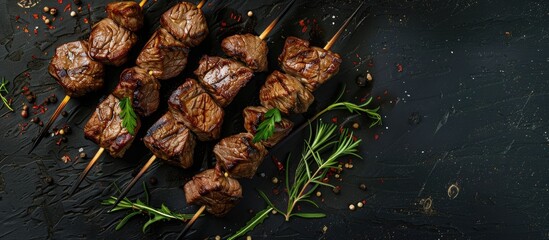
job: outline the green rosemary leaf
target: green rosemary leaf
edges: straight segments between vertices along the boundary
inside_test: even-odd
[[[327,215],[323,213],[294,213],[290,215],[303,218],[323,218]]]
[[[118,230],[122,228],[129,220],[135,216],[140,214],[140,212],[136,212],[138,211],[134,212],[133,212],[129,214],[125,217],[116,225],[115,230]]]
[[[244,227],[237,231],[234,235],[230,236],[227,240],[233,240],[238,238],[253,230],[256,226],[262,223],[269,215],[269,214],[273,209],[273,207],[267,207],[267,208],[256,213],[256,215],[250,220],[246,223]]]

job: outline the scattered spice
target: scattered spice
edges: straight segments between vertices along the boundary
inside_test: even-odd
[[[55,16],[57,13],[57,9],[55,8],[50,8],[49,12],[51,14],[49,15]]]
[[[252,11],[248,11],[247,15],[248,17],[252,17],[253,16],[253,12]]]
[[[37,117],[33,117],[31,120],[31,122],[36,123],[37,123],[41,120]]]
[[[355,209],[355,205],[351,204],[349,206],[349,210],[354,211]]]
[[[363,207],[363,203],[362,202],[358,202],[357,205],[360,209],[361,208]]]
[[[75,17],[77,15],[75,11],[71,11],[70,15],[71,17]]]
[[[272,179],[272,183],[275,184],[277,184],[279,181],[277,177],[273,177]]]
[[[84,152],[80,152],[79,156],[81,159],[85,159],[87,156],[88,155]]]
[[[364,191],[368,190],[367,189],[367,188],[366,184],[363,183],[359,185],[359,188]]]
[[[49,25],[51,23],[50,19],[46,18],[44,21],[45,24]]]
[[[355,124],[354,122],[352,126],[354,129],[358,129],[359,127],[359,123],[355,122]]]
[[[403,72],[403,65],[399,63],[399,64],[396,65],[398,73],[399,72]]]
[[[372,73],[367,73],[366,78],[368,81],[372,81],[373,79],[373,78],[371,74]]]
[[[317,197],[321,197],[322,195],[323,194],[319,191],[317,191],[316,194]]]
[[[45,6],[43,9],[44,13],[49,13],[50,9],[48,6]]]
[[[28,111],[27,110],[23,110],[21,111],[21,115],[23,118],[27,118],[28,116]]]

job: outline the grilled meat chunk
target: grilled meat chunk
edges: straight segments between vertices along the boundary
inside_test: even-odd
[[[133,32],[138,31],[143,25],[144,20],[144,16],[141,8],[137,2],[133,1],[122,1],[120,2],[112,2],[107,5],[106,10],[108,17],[113,20],[119,25]]]
[[[189,50],[184,44],[176,39],[164,28],[160,28],[153,34],[139,55],[136,62],[137,65],[146,70],[151,72],[153,76],[159,79],[170,79],[180,74],[184,69],[187,63],[187,58]]]
[[[312,93],[307,90],[296,78],[287,74],[284,74],[278,71],[274,71],[271,75],[268,76],[266,81],[260,90],[259,96],[262,105],[267,108],[277,108],[282,112],[286,114],[299,113],[306,112],[311,103],[314,101],[314,97]]]
[[[257,169],[262,162],[264,157],[267,155],[267,151],[261,143],[253,143],[252,140],[254,136],[249,133],[242,133],[230,136],[223,139],[217,144],[215,146],[213,151],[217,160],[216,168],[224,172],[228,172],[230,177],[237,178],[252,178],[255,174]]]
[[[105,64],[119,66],[126,62],[128,57],[129,52],[136,43],[138,39],[136,34],[118,25],[111,18],[105,18],[93,26],[92,29],[89,40],[90,46],[89,53],[92,58]]]
[[[240,184],[237,180],[224,176],[214,169],[208,169],[194,176],[190,181],[185,184],[184,188],[187,204],[202,205],[206,206],[206,211],[216,216],[222,216],[226,214],[239,202],[242,197],[242,189]]]
[[[154,112],[155,112],[159,105],[159,95],[160,83],[154,77],[150,75],[143,69],[139,67],[126,68],[121,74],[119,82],[112,94],[120,99],[127,97],[131,98],[133,109],[134,107],[135,112],[142,116],[148,116]]]
[[[338,72],[342,60],[339,54],[335,53],[316,47],[310,47],[308,41],[294,37],[288,37],[286,39],[282,54],[278,58],[280,65],[285,72],[295,76],[306,86],[308,90],[312,92]]]
[[[84,133],[86,138],[94,142],[101,147],[105,148],[113,157],[122,157],[131,144],[135,137],[128,132],[127,129],[122,126],[122,120],[120,116],[121,109],[119,105],[120,101],[113,95],[109,95],[106,99],[101,102],[84,127]],[[135,132],[139,131],[140,121],[138,117]]]
[[[268,70],[268,63],[267,58],[268,50],[266,42],[257,36],[250,34],[245,34],[241,35],[237,34],[226,38],[222,41],[221,45],[222,49],[227,55],[235,58],[243,62],[251,69],[257,72],[262,72]]]
[[[153,152],[155,156],[167,161],[168,163],[185,169],[191,167],[193,163],[193,156],[195,144],[196,144],[195,137],[187,127],[176,121],[171,112],[168,111],[155,123],[149,129],[146,135],[143,139],[143,141],[147,147]]]
[[[205,38],[209,32],[206,20],[201,9],[198,9],[194,4],[187,2],[182,2],[177,4],[167,11],[161,16],[160,22],[162,27],[167,29],[172,35],[189,47],[193,47],[199,45]]]
[[[198,77],[201,84],[215,99],[218,104],[222,107],[227,106],[234,98],[242,87],[246,85],[249,80],[253,77],[253,71],[235,60],[212,56],[203,55],[199,63],[199,67],[194,72]]]
[[[50,63],[48,71],[64,89],[67,95],[74,97],[82,96],[89,92],[97,90],[103,87],[104,82],[103,81],[104,69],[102,64],[92,59],[88,54],[89,47],[88,42],[82,41],[77,41],[64,44],[58,47],[53,58]]]
[[[255,135],[258,127],[260,123],[264,120],[264,116],[268,109],[264,107],[260,106],[248,106],[243,111],[244,123],[244,127],[248,133]],[[280,141],[289,134],[293,127],[293,122],[285,118],[282,118],[282,120],[275,124],[273,135],[266,140],[261,141],[262,144],[267,147],[272,147]]]
[[[200,85],[193,79],[187,79],[187,81],[177,88],[170,97],[168,102],[169,108],[176,120],[183,123],[186,126],[194,133],[195,133],[200,141],[207,141],[219,138],[221,127],[223,120],[224,112],[222,108],[217,105],[212,97],[202,89]]]

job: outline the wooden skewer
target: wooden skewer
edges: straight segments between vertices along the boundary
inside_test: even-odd
[[[102,147],[98,149],[98,150],[92,159],[88,164],[84,170],[80,175],[75,185],[74,184],[72,188],[70,191],[70,195],[73,195],[78,188],[78,187],[91,169],[92,167],[102,154],[105,149]]]
[[[68,95],[66,95],[61,103],[57,108],[54,113],[50,118],[43,129],[40,132],[37,138],[35,139],[29,152],[29,154],[33,151],[45,136],[53,123],[57,118],[66,105],[69,101],[71,97]],[[148,0],[142,0],[139,4],[139,5],[142,9]]]
[[[186,233],[197,219],[202,213],[205,210],[206,206],[204,205],[203,204],[200,208],[186,225],[184,228],[177,237],[176,240],[183,239],[183,238]]]
[[[55,120],[59,115],[62,111],[71,98],[68,94],[63,99],[59,106],[57,108],[44,127],[40,132],[36,139],[35,139],[29,152],[27,153],[29,154],[32,152],[45,136],[48,132],[49,129]]]
[[[146,171],[150,167],[157,157],[154,154],[145,164],[141,170],[138,173],[130,182],[128,185],[120,195],[115,202],[111,210],[113,210],[119,203],[127,194],[135,184]]]
[[[332,47],[332,46],[338,39],[350,22],[353,17],[354,19],[354,17],[362,6],[363,6],[364,2],[362,2],[356,10],[348,17],[344,23],[339,29],[336,33],[328,42],[323,49],[328,50]]]
[[[264,39],[266,38],[268,34],[272,31],[279,21],[285,14],[288,11],[295,1],[296,0],[292,0],[283,10],[269,25],[260,35],[259,38],[263,40]]]
[[[201,0],[201,2],[196,6],[198,9],[202,8],[205,3],[207,0]]]

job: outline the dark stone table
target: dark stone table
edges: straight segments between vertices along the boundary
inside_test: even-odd
[[[549,4],[543,0],[510,1],[472,0],[391,1],[367,1],[332,50],[341,54],[344,60],[339,74],[315,93],[316,101],[308,113],[293,118],[297,125],[333,101],[344,83],[347,87],[344,100],[357,102],[369,96],[375,97],[372,107],[381,106],[383,125],[368,129],[369,120],[364,117],[352,118],[349,123],[359,122],[360,128],[355,131],[363,140],[361,147],[362,160],[354,159],[352,169],[345,169],[335,184],[342,187],[338,196],[327,188],[321,188],[322,198],[314,198],[327,218],[315,220],[295,218],[286,223],[279,215],[273,215],[249,234],[256,239],[549,239],[549,137],[548,128]],[[70,116],[59,118],[54,126],[70,125],[73,130],[66,143],[56,144],[58,137],[47,137],[32,154],[27,154],[32,139],[39,132],[39,125],[32,123],[20,130],[31,118],[23,119],[19,114],[25,99],[20,89],[27,85],[36,95],[39,103],[52,94],[61,99],[64,93],[47,72],[47,65],[56,47],[66,42],[87,37],[91,24],[104,17],[105,1],[83,1],[83,10],[73,19],[66,8],[71,0],[43,0],[34,7],[25,9],[18,6],[17,1],[0,0],[0,75],[12,83],[8,87],[16,111],[12,114],[3,106],[0,111],[0,239],[173,239],[183,226],[180,222],[157,222],[146,234],[140,230],[146,216],[136,217],[118,232],[113,229],[124,213],[107,213],[108,208],[100,204],[131,178],[133,170],[151,155],[140,141],[136,141],[123,159],[102,157],[74,197],[67,192],[89,160],[75,159],[81,147],[90,157],[98,147],[83,137],[82,129],[97,103],[116,85],[121,68],[107,67],[107,88],[97,94],[71,101],[67,107]],[[210,0],[204,8],[212,33],[201,46],[192,49],[188,66],[181,76],[162,83],[162,102],[196,68],[198,59],[204,54],[220,55],[220,39],[234,32],[261,32],[284,6],[285,2],[267,1],[226,1]],[[361,1],[298,1],[268,38],[270,70],[278,69],[276,60],[286,36],[296,36],[311,40],[316,46],[323,46]],[[193,240],[232,234],[265,205],[255,189],[263,190],[280,205],[285,204],[283,192],[275,197],[272,190],[284,191],[271,183],[272,176],[283,177],[268,157],[253,180],[241,180],[245,198],[226,216],[218,219],[208,215],[198,220],[187,236]],[[176,212],[193,213],[198,207],[186,205],[181,187],[196,172],[212,164],[211,149],[213,142],[198,145],[195,167],[185,171],[163,164],[156,163],[142,179],[151,193],[151,204],[158,207],[162,202]],[[228,108],[223,136],[242,131],[241,108],[258,102],[257,92],[268,74],[257,74]],[[146,26],[133,58],[157,26],[158,16],[176,1],[157,0],[146,3]],[[288,152],[300,150],[307,131],[301,131],[271,153],[283,160]],[[58,8],[59,13],[50,30],[42,21],[42,8],[47,5]],[[366,87],[358,87],[354,80],[367,72],[372,74],[373,82]],[[351,114],[342,111],[324,116],[325,121],[337,120],[339,124]],[[147,128],[167,109],[163,103],[157,114],[143,120],[143,129]],[[51,103],[43,114],[30,114],[46,121],[57,105]],[[143,190],[137,185],[128,196],[132,199],[143,196]],[[364,200],[364,207],[349,211],[348,206]],[[66,155],[72,158],[66,163],[60,159]],[[366,191],[359,189],[360,183],[368,186]],[[255,14],[250,19],[246,13],[251,10]],[[158,184],[150,184],[154,177]]]

